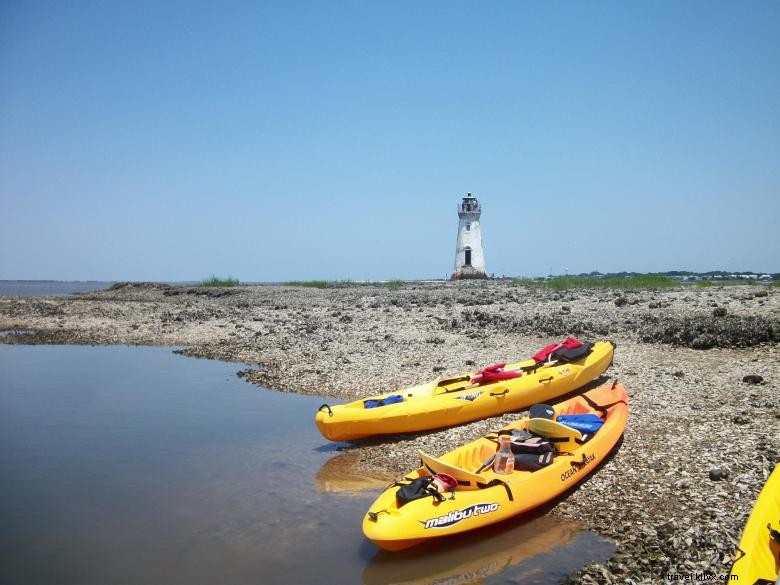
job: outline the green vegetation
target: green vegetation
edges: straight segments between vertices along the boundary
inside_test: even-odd
[[[399,279],[392,279],[385,282],[367,281],[356,281],[348,279],[330,281],[324,280],[290,281],[282,283],[287,286],[291,286],[313,288],[323,289],[328,288],[344,288],[364,286],[386,286],[388,290],[395,291],[401,288],[403,281]]]
[[[323,289],[328,286],[328,282],[324,280],[310,280],[306,281],[290,281],[283,284],[288,286],[292,286]]]
[[[679,283],[669,277],[660,275],[633,275],[631,276],[609,276],[605,277],[583,276],[559,276],[544,280],[520,279],[514,279],[512,283],[556,290],[564,290],[576,288],[605,288],[628,289],[650,289],[678,287]]]
[[[336,280],[332,281],[320,280],[294,281],[289,281],[282,284],[289,286],[324,289],[327,288],[344,288],[356,286],[360,284],[350,279],[345,279],[343,280]]]
[[[219,278],[213,274],[210,278],[200,281],[200,286],[205,287],[232,287],[239,286],[239,280],[234,278],[230,276],[226,279]]]
[[[712,281],[707,279],[703,279],[696,282],[696,286],[699,288],[705,288],[713,286],[713,282]]]
[[[769,286],[775,288],[780,288],[780,281],[772,281]]]

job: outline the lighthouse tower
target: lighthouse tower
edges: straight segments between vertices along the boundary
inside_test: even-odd
[[[486,279],[480,222],[481,206],[478,200],[468,192],[458,207],[459,224],[455,257],[454,268],[451,279]]]

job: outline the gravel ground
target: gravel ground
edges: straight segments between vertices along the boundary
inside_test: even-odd
[[[618,542],[616,557],[602,565],[592,565],[570,579],[572,583],[660,583],[667,574],[706,573],[725,576],[752,503],[775,462],[780,460],[780,398],[777,366],[780,361],[780,291],[762,286],[684,287],[668,290],[625,292],[610,290],[547,291],[495,281],[447,283],[406,283],[398,291],[375,285],[320,289],[262,286],[215,289],[147,284],[118,284],[108,291],[61,297],[0,297],[0,343],[136,344],[181,346],[184,354],[242,363],[239,374],[251,382],[277,390],[326,396],[335,402],[475,369],[487,363],[524,359],[544,345],[570,335],[591,340],[610,339],[617,343],[614,365],[606,374],[627,384],[632,409],[623,444],[608,463],[553,507],[552,513],[571,517]],[[516,413],[436,432],[340,445],[367,471],[403,473],[416,466],[418,448],[437,456],[517,417]]]

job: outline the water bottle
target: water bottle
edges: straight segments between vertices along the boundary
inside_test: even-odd
[[[493,467],[495,473],[504,475],[505,474],[511,474],[514,469],[514,455],[511,449],[510,443],[511,439],[511,435],[499,435],[499,449],[495,456]]]

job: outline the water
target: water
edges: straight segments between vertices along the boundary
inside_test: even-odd
[[[341,452],[318,435],[311,418],[323,399],[263,391],[236,378],[237,365],[178,356],[163,348],[0,345],[0,565],[4,582],[32,584],[249,583],[255,584],[456,583],[484,582],[555,583],[565,574],[592,559],[606,559],[614,550],[608,541],[546,516],[507,523],[428,546],[392,554],[380,551],[361,535],[361,517],[389,478],[381,473],[367,477],[352,470],[356,452]]]
[[[107,289],[115,283],[113,282],[97,281],[57,281],[35,280],[28,281],[20,280],[0,280],[0,296],[62,296],[77,293],[98,291]]]
[[[0,296],[64,296],[76,293],[84,293],[105,290],[111,287],[116,281],[60,281],[38,280],[0,280]],[[175,286],[193,286],[199,284],[195,281],[183,281],[179,282],[165,282],[161,283]]]

